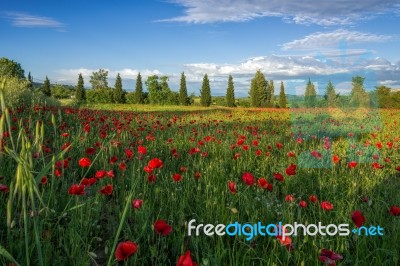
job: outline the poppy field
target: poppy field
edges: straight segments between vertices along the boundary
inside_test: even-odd
[[[0,265],[290,265],[398,265],[400,261],[400,110],[379,110],[379,125],[361,110],[360,116],[348,118],[337,110],[329,111],[337,116],[328,116],[325,109],[306,110],[274,109],[215,108],[210,110],[130,111],[118,111],[63,107],[36,106],[32,109],[7,109],[2,105],[0,125],[0,214],[2,218],[0,225]],[[188,222],[193,219],[199,224],[266,223],[340,224],[349,223],[350,230],[364,226],[379,226],[383,228],[383,235],[313,236],[256,236],[249,241],[244,236],[188,235]],[[338,133],[326,134],[324,128]]]

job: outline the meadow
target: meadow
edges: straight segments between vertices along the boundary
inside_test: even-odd
[[[323,109],[263,109],[178,107],[154,108],[132,105],[93,106],[89,108],[36,106],[32,109],[6,110],[3,101],[0,124],[0,217],[0,265],[13,265],[207,265],[353,265],[399,265],[400,261],[400,114],[399,110],[386,110],[347,112]],[[245,236],[188,236],[188,222],[193,219],[199,224],[258,223],[297,223],[350,224],[350,230],[362,226],[381,226],[384,230],[384,236],[370,236],[351,234],[347,236],[296,236],[286,237],[256,236],[248,242]]]

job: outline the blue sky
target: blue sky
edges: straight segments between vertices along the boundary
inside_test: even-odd
[[[20,63],[26,72],[30,71],[36,80],[43,80],[47,74],[52,83],[76,84],[78,73],[82,73],[88,86],[90,74],[100,68],[108,69],[111,86],[117,73],[121,73],[125,90],[133,90],[136,75],[140,71],[144,78],[153,74],[169,76],[171,90],[178,90],[180,73],[184,71],[187,77],[189,92],[199,93],[202,77],[206,73],[210,76],[212,95],[221,95],[225,93],[228,74],[234,76],[236,95],[246,97],[250,81],[257,69],[261,69],[269,80],[274,80],[277,94],[280,81],[285,82],[287,93],[301,95],[308,77],[317,85],[319,93],[323,92],[328,80],[332,80],[339,92],[346,93],[350,88],[351,77],[355,75],[365,76],[367,90],[379,85],[400,88],[400,1],[365,0],[361,2],[342,0],[333,1],[245,0],[136,0],[102,1],[90,0],[48,1],[40,0],[34,1],[2,0],[0,7],[0,30],[2,38],[0,45],[0,57],[6,57]]]

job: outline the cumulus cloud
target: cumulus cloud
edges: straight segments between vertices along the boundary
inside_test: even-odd
[[[337,47],[340,43],[349,44],[357,43],[374,42],[384,42],[389,40],[393,37],[386,35],[380,35],[355,31],[351,31],[344,29],[339,29],[334,31],[328,32],[318,32],[305,36],[304,38],[285,43],[282,46],[282,50],[294,50],[315,49],[328,48],[333,47]]]
[[[355,3],[349,0],[327,1],[303,0],[304,1],[281,0],[271,0],[267,1],[263,0],[171,0],[169,1],[184,8],[184,14],[176,17],[164,19],[163,21],[194,23],[236,22],[252,20],[262,17],[281,17],[287,22],[300,24],[339,25],[350,24],[355,21],[369,18],[385,14],[395,14],[399,12],[399,6],[400,0],[385,1],[377,0],[366,0]]]
[[[99,69],[78,68],[76,69],[62,69],[55,71],[55,81],[71,84],[75,84],[77,81],[79,73],[81,73],[83,78],[84,78],[87,86],[89,83],[90,77],[92,73],[98,71]],[[128,68],[126,68],[119,70],[103,69],[109,72],[108,73],[109,80],[114,80],[118,73],[119,73],[122,79],[131,80],[136,79],[138,73],[140,72],[143,80],[144,79],[151,75],[163,75],[162,72],[156,69],[152,70],[147,69],[141,70],[132,69]]]
[[[10,21],[11,25],[15,27],[32,28],[54,28],[59,30],[62,31],[65,29],[65,25],[62,23],[53,18],[49,17],[32,15],[27,13],[17,12],[8,12],[4,13],[3,17]]]

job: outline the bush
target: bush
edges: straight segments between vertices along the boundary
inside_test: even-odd
[[[6,105],[11,108],[14,109],[22,106],[26,108],[30,108],[35,105],[38,104],[57,106],[61,104],[56,99],[49,97],[45,96],[42,92],[38,91],[33,91],[28,88],[28,81],[10,77],[4,78],[0,78],[0,82],[5,81],[4,92],[3,90]]]
[[[103,89],[91,89],[86,91],[86,98],[88,103],[112,103],[113,101],[113,93],[111,89],[105,88],[107,89],[101,88]]]

